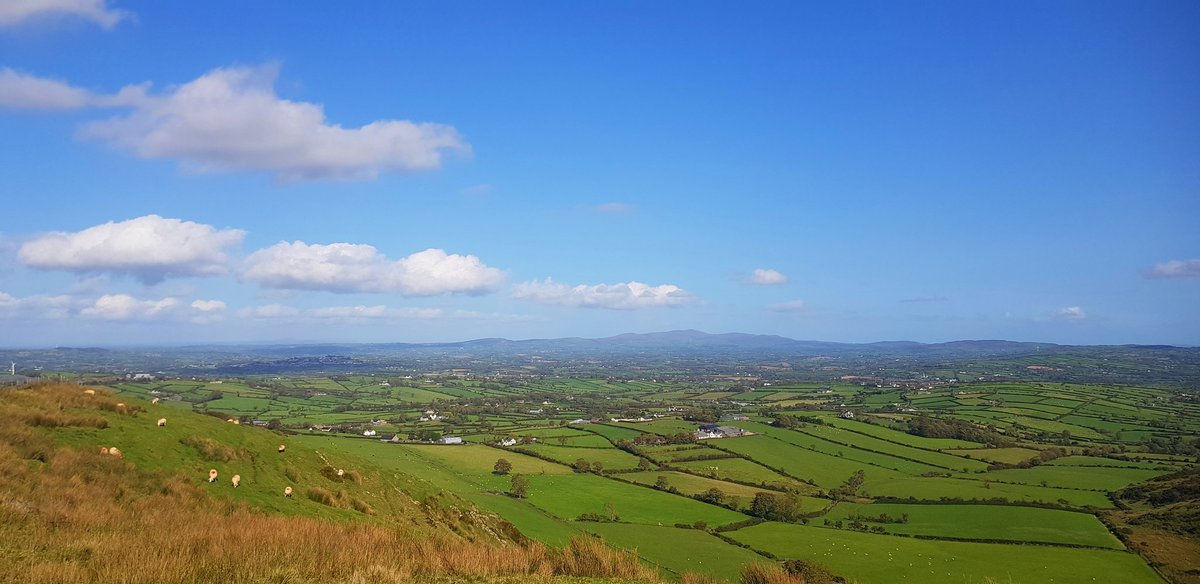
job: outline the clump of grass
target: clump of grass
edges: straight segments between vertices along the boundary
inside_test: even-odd
[[[343,482],[343,477],[337,475],[337,469],[330,465],[326,464],[320,470],[321,475],[331,481],[338,482]]]
[[[93,416],[64,414],[59,412],[30,412],[25,417],[25,422],[31,426],[46,427],[89,427],[103,429],[108,427],[108,422],[104,418]]]
[[[188,436],[180,440],[182,444],[193,447],[205,460],[224,462],[250,458],[248,451],[241,448],[236,449],[209,438],[194,436]]]
[[[289,466],[284,469],[285,476],[292,482],[295,483],[299,483],[299,472],[293,467]]]
[[[354,470],[349,470],[344,472],[344,479],[351,481],[358,485],[361,485],[363,481],[363,477],[358,471]]]
[[[684,572],[681,577],[681,584],[719,584],[719,581],[712,576],[707,574],[702,574],[694,572]]]
[[[332,507],[339,507],[338,502],[338,498],[329,490],[319,487],[308,487],[305,493],[306,497],[315,502]]]
[[[597,537],[573,537],[569,543],[553,557],[554,573],[565,575],[631,579],[653,579],[657,573],[641,564],[638,555],[630,550],[621,550],[610,547]]]
[[[743,584],[808,584],[807,579],[802,576],[791,574],[778,565],[770,564],[755,563],[745,566],[742,571],[741,578]]]
[[[374,509],[365,501],[354,496],[351,500],[351,507],[358,512],[368,515],[375,515],[376,513]]]

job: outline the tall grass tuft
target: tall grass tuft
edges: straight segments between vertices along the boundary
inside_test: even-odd
[[[242,460],[251,458],[251,454],[243,448],[236,449],[212,439],[192,435],[179,440],[182,444],[193,447],[205,460],[227,462],[234,460]]]
[[[744,567],[742,571],[742,584],[807,584],[808,580],[801,576],[791,574],[776,564],[753,563]]]

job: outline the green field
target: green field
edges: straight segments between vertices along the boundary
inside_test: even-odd
[[[1128,552],[1043,546],[935,541],[834,529],[775,523],[765,523],[729,533],[733,539],[782,558],[807,558],[829,566],[834,572],[857,580],[862,584],[890,584],[900,582],[936,584],[981,584],[988,578],[1001,582],[1027,583],[1038,582],[1072,583],[1095,582],[1131,584],[1161,584],[1161,579],[1136,555]]]
[[[879,525],[890,533],[966,539],[1001,540],[1063,544],[1119,549],[1125,548],[1093,514],[1029,507],[986,505],[896,504],[869,504],[839,503],[825,515],[824,519],[850,521],[854,516],[879,517],[882,513],[896,519],[907,514],[908,521],[904,523],[884,523],[865,521],[868,525]]]

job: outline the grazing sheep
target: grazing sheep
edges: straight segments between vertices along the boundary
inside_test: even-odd
[[[124,408],[127,406],[122,402],[118,402],[116,405],[117,408]]]
[[[229,423],[231,423],[236,425],[240,425],[240,420],[231,418],[226,421]]]
[[[157,422],[157,426],[160,427],[165,427],[166,425],[166,418],[160,418]]]
[[[216,481],[218,477],[218,471],[215,469],[211,469],[209,472],[209,477],[208,482],[212,483]]]
[[[106,447],[100,447],[100,453],[106,455],[110,454],[109,453],[109,449]]]
[[[154,405],[155,405],[159,404],[160,400],[160,398],[156,397],[151,400],[151,404]]]
[[[235,488],[239,487],[241,478],[240,479],[240,475],[236,474],[231,477],[231,482],[234,488]]]
[[[281,453],[285,452],[286,447],[284,444],[280,444],[278,447],[278,452]]]
[[[86,395],[95,395],[95,390],[91,389],[85,389],[83,393]]]
[[[292,487],[290,486],[286,486],[284,490],[284,493],[285,497],[291,497],[292,495]]]
[[[344,475],[344,470],[342,469],[338,469],[336,474],[337,474],[338,477],[343,477]]]
[[[115,457],[119,458],[123,457],[121,452],[117,447],[110,447],[108,453],[109,454]]]

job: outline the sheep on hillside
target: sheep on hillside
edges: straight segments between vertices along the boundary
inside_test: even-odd
[[[109,449],[106,447],[100,447],[100,453],[106,455],[110,454],[109,453]]]
[[[209,472],[209,477],[208,482],[212,483],[216,481],[218,477],[218,471],[215,469],[211,469]]]
[[[155,405],[159,404],[160,400],[160,398],[156,397],[151,400],[151,404],[154,405]]]
[[[240,482],[241,478],[240,475],[236,474],[232,476],[231,481],[233,487],[236,488],[240,486]]]
[[[343,477],[344,475],[344,470],[342,469],[337,469],[337,473],[336,473],[338,477]]]
[[[285,497],[291,497],[292,495],[292,487],[290,486],[286,486],[284,490],[284,493]]]
[[[110,447],[108,453],[112,456],[119,458],[121,458],[122,454],[120,450],[116,447]]]
[[[167,422],[166,418],[160,418],[157,422],[157,426],[160,427],[165,427]]]
[[[96,393],[94,389],[86,389],[82,392],[86,395],[95,395],[95,393]]]
[[[284,444],[280,444],[278,447],[278,452],[281,453],[285,452],[286,447]]]

